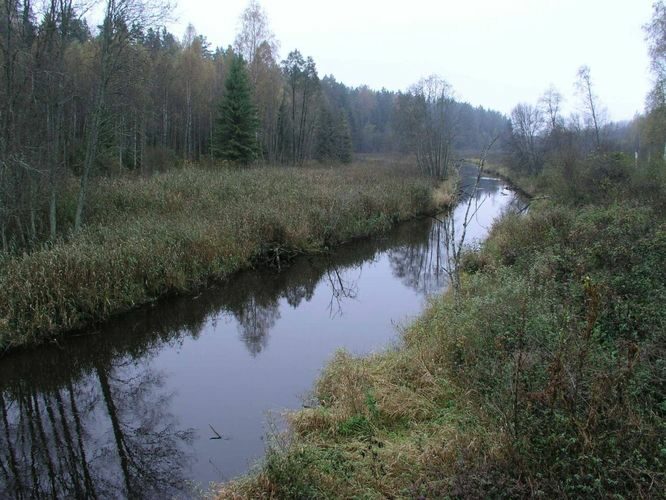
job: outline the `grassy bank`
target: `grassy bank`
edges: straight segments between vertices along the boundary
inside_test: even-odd
[[[295,254],[322,251],[346,241],[386,230],[394,223],[434,209],[435,203],[445,201],[441,192],[435,195],[430,182],[414,174],[403,165],[363,165],[329,168],[260,168],[243,170],[211,168],[188,168],[147,178],[127,178],[100,182],[90,196],[88,224],[79,234],[24,255],[2,257],[0,269],[0,349],[39,342],[58,333],[87,325],[166,294],[186,292],[213,280],[222,279],[240,269],[265,261],[279,266]],[[73,215],[75,199],[73,192],[66,195],[60,208],[62,221]]]
[[[512,186],[524,196],[529,198],[533,197],[535,193],[543,191],[543,187],[537,178],[524,175],[522,175],[512,170],[501,161],[487,162],[484,169],[488,175],[500,178],[511,184]]]
[[[660,498],[666,486],[666,309],[666,228],[658,177],[652,176],[657,195],[645,196],[645,173],[624,171],[626,175],[605,180],[605,188],[594,195],[595,185],[587,189],[587,198],[566,195],[583,188],[573,179],[554,184],[548,200],[535,205],[528,214],[508,216],[494,227],[488,240],[478,252],[467,254],[464,260],[465,277],[459,302],[449,294],[433,300],[421,318],[405,331],[401,347],[372,357],[355,358],[340,352],[326,368],[313,393],[314,407],[290,415],[290,435],[275,440],[260,468],[249,478],[219,487],[221,498],[474,498],[495,497]]]

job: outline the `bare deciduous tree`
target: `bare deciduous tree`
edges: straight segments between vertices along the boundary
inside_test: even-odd
[[[453,152],[453,142],[456,134],[457,114],[451,87],[445,80],[435,74],[422,79],[410,88],[408,93],[403,96],[403,131],[416,158],[419,168],[428,175],[437,179],[444,179],[448,176]]]
[[[542,142],[541,136],[544,131],[544,121],[542,113],[538,107],[523,103],[514,107],[511,113],[512,141],[512,147],[516,162],[531,175],[541,170],[543,161]]]
[[[559,128],[563,127],[563,121],[560,113],[563,100],[563,96],[554,86],[550,86],[544,93],[540,99],[539,104],[542,114],[546,117],[549,130],[549,133],[552,133]]]
[[[577,74],[576,89],[581,99],[584,112],[588,123],[588,127],[592,129],[594,133],[596,146],[597,150],[601,148],[601,129],[604,121],[603,117],[604,113],[599,102],[598,96],[594,92],[591,76],[590,68],[587,66],[581,66],[578,70]]]
[[[241,15],[239,22],[239,29],[235,40],[234,47],[235,51],[243,57],[249,66],[251,76],[256,77],[253,71],[255,58],[260,47],[265,43],[272,54],[276,56],[278,49],[278,43],[276,38],[270,29],[267,16],[264,10],[257,0],[250,0],[248,5]]]
[[[156,25],[166,19],[172,7],[170,3],[154,0],[106,0],[105,13],[100,34],[99,61],[99,74],[91,117],[88,128],[88,135],[78,197],[75,217],[74,230],[78,231],[82,227],[89,178],[96,159],[99,135],[108,91],[113,81],[120,73],[124,62],[122,57],[134,35],[133,27],[140,27],[144,28]]]

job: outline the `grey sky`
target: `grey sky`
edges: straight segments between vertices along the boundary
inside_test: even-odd
[[[568,112],[577,106],[573,85],[577,68],[584,64],[589,65],[597,91],[613,120],[627,119],[642,110],[650,84],[649,64],[642,26],[651,16],[651,0],[441,0],[377,1],[347,0],[325,1],[301,0],[262,0],[261,4],[268,14],[271,26],[281,45],[281,58],[295,48],[315,59],[321,75],[332,74],[340,81],[353,86],[366,84],[373,88],[404,89],[424,75],[437,73],[453,84],[457,98],[507,113],[518,102],[534,102],[551,83],[566,96]],[[178,36],[182,33],[189,22],[214,45],[226,46],[232,43],[236,33],[238,17],[247,4],[247,0],[181,0],[176,12],[177,21],[171,28]]]

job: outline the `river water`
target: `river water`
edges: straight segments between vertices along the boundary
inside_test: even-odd
[[[300,407],[321,370],[338,348],[362,355],[399,343],[399,329],[422,311],[429,297],[446,287],[444,223],[428,217],[403,224],[384,236],[347,244],[326,257],[300,258],[283,271],[266,270],[242,272],[225,284],[204,291],[195,296],[167,299],[117,318],[96,329],[33,350],[11,354],[0,359],[0,498],[56,497],[63,498],[139,498],[190,497],[213,481],[224,481],[246,472],[264,453],[266,432],[280,425],[279,412]],[[467,242],[483,240],[495,218],[521,202],[500,180],[484,178],[472,206],[473,217],[467,231]],[[464,203],[452,212],[459,229],[465,211]]]

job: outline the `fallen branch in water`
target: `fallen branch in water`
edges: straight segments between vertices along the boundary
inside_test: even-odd
[[[229,437],[225,437],[223,436],[215,430],[211,424],[209,424],[209,426],[215,435],[215,436],[209,438],[212,440],[219,440],[224,439],[222,440],[227,440],[231,439]]]

